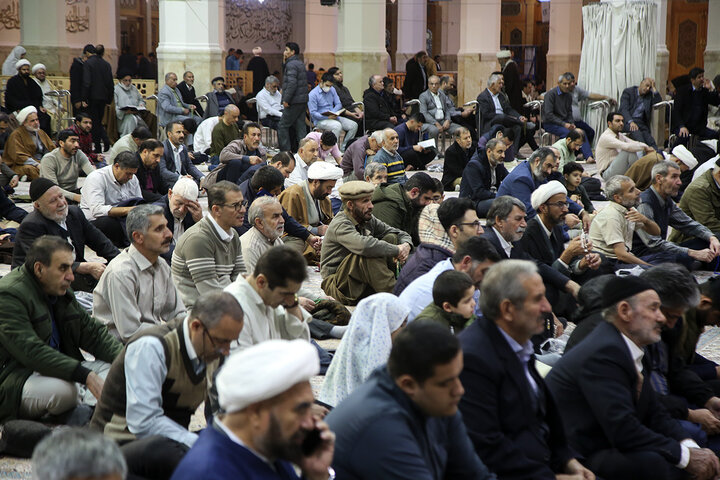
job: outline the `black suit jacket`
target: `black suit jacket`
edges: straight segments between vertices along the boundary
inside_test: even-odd
[[[163,154],[163,158],[158,168],[165,184],[170,188],[178,179],[180,175],[191,175],[198,184],[203,175],[192,162],[189,157],[187,147],[183,148],[180,154],[181,160],[181,171],[177,173],[172,146],[168,138],[163,143],[164,150]]]
[[[632,120],[632,116],[639,94],[637,86],[632,86],[623,90],[619,107],[619,111],[623,116],[625,120],[626,131],[629,131],[629,125]],[[652,94],[649,92],[643,96],[644,109],[642,121],[645,125],[649,127],[652,119],[652,106],[656,103],[663,101],[659,93]]]
[[[621,453],[643,451],[656,453],[674,465],[680,461],[681,455],[680,441],[688,437],[677,422],[671,418],[658,399],[651,386],[649,374],[645,374],[639,397],[637,393],[639,377],[633,359],[621,334],[613,324],[602,321],[589,336],[562,357],[546,378],[547,384],[555,398],[563,399],[563,418],[570,445],[586,457],[604,450],[615,448]]]
[[[539,216],[536,216],[527,222],[527,227],[523,236],[519,243],[522,245],[523,250],[527,252],[531,257],[555,269],[568,277],[572,277],[572,272],[558,261],[564,250],[563,231],[561,225],[556,225],[553,229],[551,236],[548,238],[542,225]],[[580,259],[573,259],[574,263]]]
[[[503,70],[504,85],[504,89],[510,104],[517,112],[522,111],[525,103],[522,93],[522,89],[523,87],[517,63],[512,61],[508,62]]]
[[[478,454],[488,468],[504,480],[555,480],[555,472],[562,472],[567,462],[575,456],[567,442],[561,417],[553,397],[531,361],[530,372],[538,388],[538,394],[533,393],[521,363],[493,321],[481,317],[459,335],[464,357],[464,368],[460,376],[465,392],[459,406],[470,437]]]
[[[717,91],[711,92],[705,88],[701,88],[699,92],[694,92],[692,84],[687,84],[677,88],[677,91],[674,103],[674,108],[672,117],[673,123],[672,127],[674,131],[682,127],[687,127],[691,134],[703,128],[707,125],[708,110],[708,105],[711,104],[716,106],[720,105],[720,95]],[[700,95],[702,100],[702,104],[699,111],[693,112],[692,105],[694,93]]]
[[[473,152],[473,146],[467,150],[463,149],[456,141],[445,150],[445,156],[443,174],[441,182],[446,190],[454,190],[452,184],[457,178],[461,178],[463,176],[463,172],[469,161]]]
[[[479,149],[473,154],[462,173],[462,178],[460,188],[459,197],[467,197],[476,202],[494,198],[502,182],[509,173],[502,162],[498,163],[495,168],[495,185],[492,184],[492,173],[485,149]],[[495,191],[491,190],[494,185]]]
[[[501,245],[500,241],[493,227],[487,227],[482,237],[487,238],[495,248],[502,259],[519,259],[532,261],[538,266],[538,270],[546,286],[551,286],[560,291],[564,291],[566,285],[568,281],[568,277],[542,262],[535,259],[528,254],[524,249],[521,242],[516,242],[513,246],[510,257],[508,257]]]
[[[487,88],[479,94],[477,98],[478,105],[477,110],[480,116],[479,125],[479,135],[482,135],[490,129],[491,123],[496,115],[496,107],[490,92]],[[515,110],[514,110],[503,93],[500,93],[498,99],[505,115],[517,118],[521,115]]]
[[[37,109],[42,108],[43,94],[41,87],[29,76],[26,81],[18,74],[8,79],[6,87],[5,98],[5,106],[9,112],[17,111],[29,106],[33,106]]]
[[[74,104],[82,101],[84,65],[84,63],[80,57],[76,57],[71,65],[69,73],[70,79],[70,87],[71,103]]]
[[[83,100],[87,102],[91,100],[100,101],[110,104],[114,98],[114,86],[111,67],[109,63],[97,55],[91,55],[85,62],[83,66]]]
[[[195,91],[194,86],[188,86],[186,82],[182,81],[177,84],[178,91],[180,92],[183,102],[190,104],[195,105],[196,110],[201,117],[204,115],[204,111],[200,103],[196,98],[197,96]]]
[[[364,90],[363,99],[366,121],[366,128],[369,130],[375,130],[380,122],[389,122],[390,117],[395,116],[389,104],[384,96],[371,88]]]
[[[70,238],[75,250],[75,261],[72,268],[74,272],[80,263],[86,261],[84,255],[86,245],[95,251],[97,255],[105,259],[109,262],[118,255],[119,251],[105,235],[88,221],[78,206],[69,206],[66,220],[67,230],[63,230],[58,223],[46,218],[37,209],[27,215],[18,228],[13,252],[12,269],[20,266],[24,263],[27,252],[37,238],[43,235],[54,235],[65,239]]]
[[[139,182],[143,198],[145,202],[152,203],[157,201],[165,194],[167,194],[169,187],[163,179],[161,175],[159,165],[152,169],[148,169],[141,160],[138,153],[135,153],[139,163],[139,167],[135,175]],[[148,175],[150,175],[152,179],[153,189],[146,189]]]
[[[413,57],[406,62],[406,76],[404,81],[402,90],[403,90],[405,100],[417,99],[421,93],[427,89],[427,75],[423,76],[423,68]]]

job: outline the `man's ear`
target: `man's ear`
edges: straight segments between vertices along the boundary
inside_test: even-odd
[[[395,382],[398,387],[405,392],[408,396],[412,398],[420,387],[416,380],[408,374],[404,374],[395,379]]]
[[[441,308],[446,312],[451,313],[452,311],[453,306],[448,302],[447,301],[442,303],[442,307]]]

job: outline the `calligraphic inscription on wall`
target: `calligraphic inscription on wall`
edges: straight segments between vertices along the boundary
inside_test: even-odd
[[[2,0],[0,3],[0,29],[4,28],[9,30],[14,29],[20,29],[20,21],[19,0]]]
[[[66,0],[67,9],[65,18],[66,22],[66,31],[72,33],[86,31],[89,29],[90,9],[88,5],[88,0]]]
[[[271,43],[280,48],[292,36],[292,19],[290,2],[286,0],[267,0],[262,3],[256,1],[240,0],[226,0],[226,35],[227,39]]]

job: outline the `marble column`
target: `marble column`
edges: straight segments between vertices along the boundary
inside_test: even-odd
[[[344,76],[344,83],[356,100],[361,100],[363,91],[368,88],[368,80],[371,75],[376,74],[385,75],[387,71],[387,60],[388,56],[385,47],[385,23],[386,11],[385,0],[343,0],[339,6],[338,15],[338,46],[335,58],[337,66],[343,70]]]
[[[338,36],[338,6],[322,6],[318,0],[305,0],[305,45],[301,47],[305,64],[314,63],[316,71],[321,67],[326,70],[335,65],[335,52],[337,48]]]
[[[454,1],[449,2],[441,2],[442,20],[441,34],[442,38],[440,56],[441,54],[441,65],[444,71],[456,71],[458,67],[458,53],[460,46],[460,22],[461,18],[460,9],[460,2]]]
[[[59,70],[60,46],[64,44],[65,38],[65,2],[48,2],[41,0],[21,0],[20,5],[20,28],[21,38],[20,43],[26,50],[26,57],[32,64],[41,63],[45,64],[48,72],[55,72]]]
[[[457,57],[458,63],[458,104],[474,100],[481,91],[486,88],[487,80],[492,72],[500,68],[496,56],[500,46],[501,12],[501,0],[486,0],[482,2],[475,0],[459,0],[460,10],[460,43]],[[481,23],[482,35],[478,33],[479,24],[477,19],[484,19]]]
[[[418,52],[426,50],[427,14],[427,0],[397,0],[398,4],[397,35],[397,47],[395,57],[396,71],[404,71],[406,62]]]
[[[224,0],[159,0],[159,44],[157,49],[159,85],[163,84],[166,73],[175,72],[180,80],[185,70],[192,70],[195,76],[195,84],[199,86],[209,85],[212,78],[222,74],[224,59],[219,40],[224,37]]]
[[[550,2],[549,43],[547,57],[547,64],[546,87],[550,88],[557,84],[558,77],[565,72],[571,72],[577,76],[579,70],[582,45],[582,1],[559,2]]]
[[[713,78],[720,70],[720,30],[713,27],[718,25],[720,21],[720,2],[714,1],[708,1],[707,36],[707,42],[704,54],[704,68],[708,77]],[[662,0],[666,3],[668,0]]]
[[[656,29],[657,37],[657,47],[655,73],[655,78],[656,88],[664,99],[666,92],[667,83],[669,72],[669,51],[666,43],[668,14],[668,0],[655,0],[657,7],[657,25]],[[653,112],[653,134],[659,147],[663,145],[665,138],[665,110],[661,109]],[[720,6],[716,5],[715,9],[716,14],[720,14]],[[716,53],[720,53],[720,44],[718,44]],[[710,2],[710,8],[713,9],[712,4],[716,2]],[[711,34],[709,28],[708,30],[708,38]],[[707,58],[707,49],[706,51],[706,60]]]

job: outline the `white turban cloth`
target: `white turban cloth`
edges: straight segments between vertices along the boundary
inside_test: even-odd
[[[339,180],[343,175],[343,171],[342,169],[327,162],[320,160],[310,165],[308,169],[308,180]]]
[[[15,115],[18,122],[22,125],[30,113],[37,113],[37,109],[33,106],[27,106],[21,110]]]
[[[531,196],[531,204],[533,209],[537,210],[539,206],[545,203],[551,196],[558,194],[563,194],[567,195],[567,190],[559,181],[553,180],[542,185],[533,192]]]
[[[301,382],[306,381],[319,373],[320,367],[318,354],[316,348],[306,340],[268,340],[231,355],[227,360],[216,377],[216,383],[220,407],[227,413],[238,412],[253,404],[275,397]]]
[[[698,162],[694,155],[683,145],[678,145],[672,150],[672,154],[679,159],[691,170],[697,166]]]
[[[32,67],[31,71],[34,75],[38,70],[43,69],[41,70],[46,70],[46,66],[40,62]],[[29,62],[28,63],[29,65]]]
[[[19,70],[23,65],[27,65],[29,66],[32,64],[26,59],[21,59],[17,61],[15,65],[16,70]]]

